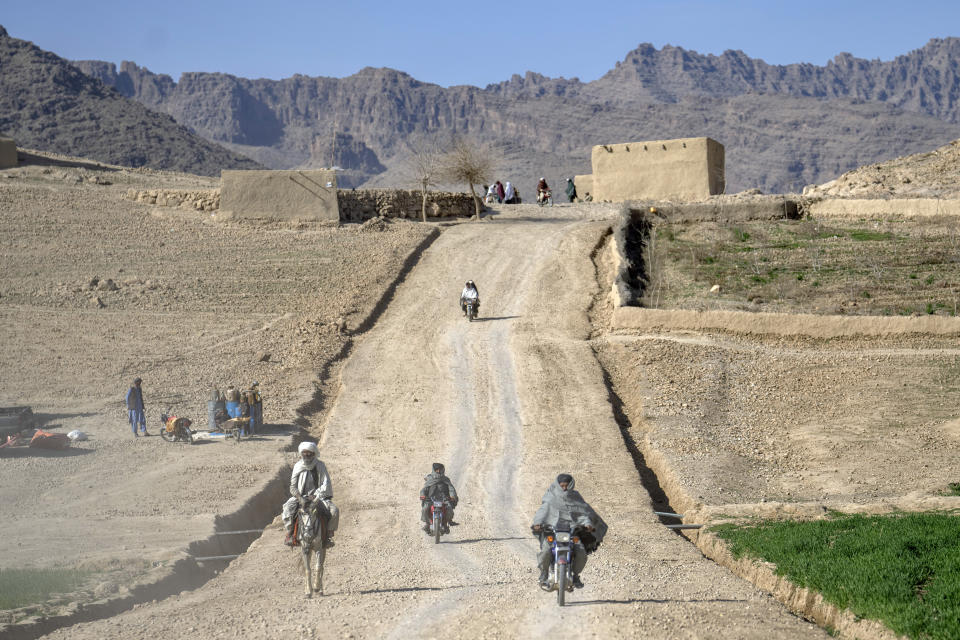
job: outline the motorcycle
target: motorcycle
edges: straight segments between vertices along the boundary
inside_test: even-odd
[[[537,201],[538,205],[542,207],[546,204],[553,206],[552,193],[549,189],[545,191],[538,192]]]
[[[160,415],[160,418],[162,426],[160,432],[161,438],[169,442],[185,442],[190,444],[194,444],[193,433],[190,428],[192,421],[186,418],[181,418],[170,414],[170,408]]]
[[[465,304],[466,310],[466,316],[469,322],[476,320],[477,314],[478,300],[474,299],[468,299]]]
[[[579,526],[574,527],[573,531],[561,529],[557,530],[544,526],[541,533],[551,545],[551,566],[548,586],[541,586],[546,592],[557,590],[558,603],[561,607],[565,605],[566,592],[573,592],[573,577],[571,565],[573,556],[573,545],[580,543],[580,537],[583,527]]]
[[[441,534],[449,533],[449,529],[444,524],[446,517],[448,502],[444,500],[431,500],[431,525],[434,538],[435,544],[439,544]]]

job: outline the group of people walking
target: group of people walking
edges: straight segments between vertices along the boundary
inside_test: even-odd
[[[484,200],[486,204],[521,204],[521,199],[519,191],[509,180],[505,184],[498,180],[490,186],[484,186],[485,196]]]

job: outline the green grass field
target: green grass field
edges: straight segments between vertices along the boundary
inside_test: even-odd
[[[91,572],[73,569],[58,570],[54,569],[45,570],[25,569],[0,569],[0,610],[13,609],[46,601],[55,593],[63,593],[72,591],[82,584]]]
[[[712,531],[729,542],[733,555],[755,557],[776,564],[778,574],[787,577],[796,585],[813,589],[834,605],[851,610],[858,617],[879,620],[895,632],[916,639],[960,639],[960,517],[943,514],[926,513],[877,516],[837,515],[827,520],[795,522],[781,521],[744,526],[728,524],[715,527]]]

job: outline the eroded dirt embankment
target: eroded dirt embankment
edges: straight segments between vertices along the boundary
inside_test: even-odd
[[[960,499],[942,494],[959,470],[951,454],[960,439],[957,411],[960,389],[953,380],[960,365],[960,320],[953,318],[859,318],[723,312],[688,312],[621,306],[637,288],[615,280],[629,273],[613,235],[594,256],[601,293],[593,307],[594,346],[615,395],[622,404],[627,433],[670,502],[690,522],[708,524],[730,519],[822,517],[829,510],[876,513],[900,510],[957,509]],[[706,532],[688,534],[705,554],[778,597],[793,610],[848,637],[876,638],[893,636],[878,624],[861,620],[776,576],[767,564],[733,559],[722,541]]]

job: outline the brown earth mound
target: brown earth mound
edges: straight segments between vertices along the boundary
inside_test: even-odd
[[[960,139],[932,151],[900,157],[893,160],[869,165],[852,170],[829,182],[804,189],[804,195],[812,197],[855,198],[887,198],[892,197],[957,199],[960,195]]]

